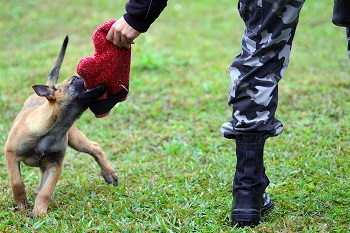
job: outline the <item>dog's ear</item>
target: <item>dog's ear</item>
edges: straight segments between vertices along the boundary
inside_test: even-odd
[[[56,89],[46,85],[34,85],[32,87],[38,96],[46,97],[48,100],[53,101],[56,99],[55,96],[55,91]]]

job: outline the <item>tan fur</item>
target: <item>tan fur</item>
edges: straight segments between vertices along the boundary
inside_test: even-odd
[[[22,162],[27,165],[40,168],[41,176],[39,185],[37,189],[37,194],[32,215],[37,216],[47,212],[50,199],[62,171],[62,165],[67,145],[80,152],[90,154],[96,161],[100,167],[102,175],[107,183],[112,184],[116,186],[118,179],[113,169],[110,165],[105,155],[98,144],[89,140],[73,123],[87,108],[87,103],[100,96],[103,92],[97,88],[92,91],[83,91],[83,81],[75,76],[63,82],[58,86],[54,86],[58,75],[54,73],[47,81],[48,86],[42,85],[45,91],[45,97],[34,94],[27,99],[22,109],[14,121],[5,146],[5,154],[13,196],[14,204],[21,209],[28,209],[28,204],[24,185],[20,171],[20,163]],[[65,45],[63,47],[54,68],[60,67],[64,55]],[[33,87],[39,95],[43,95],[41,91]],[[80,97],[84,100],[76,100]]]

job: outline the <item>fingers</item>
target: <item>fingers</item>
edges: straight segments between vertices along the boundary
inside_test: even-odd
[[[127,48],[127,49],[131,47],[131,44],[134,44],[134,40],[140,35],[140,32],[139,32],[134,29],[125,21],[123,17],[122,17],[113,24],[111,28],[108,32],[106,38],[106,39],[114,44],[118,47],[123,48]]]
[[[114,24],[113,24],[111,28],[108,32],[106,38],[106,39],[111,42],[118,47],[122,48],[123,47],[126,45],[124,41],[123,43],[123,39],[121,31],[117,28],[116,28]],[[126,48],[128,48],[127,46]]]
[[[125,36],[121,36],[120,43],[122,47],[126,48],[130,48],[130,45],[128,41],[129,41]],[[117,43],[116,45],[118,46]]]
[[[106,39],[114,44],[113,40],[114,38],[114,32],[116,31],[112,30],[112,27],[108,32],[106,38]]]

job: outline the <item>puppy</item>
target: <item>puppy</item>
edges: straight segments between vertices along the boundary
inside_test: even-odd
[[[22,162],[29,166],[40,168],[41,176],[40,182],[37,191],[37,195],[32,213],[35,216],[46,214],[50,199],[61,173],[63,161],[65,154],[67,145],[80,152],[84,152],[93,156],[100,167],[102,175],[107,183],[116,186],[118,185],[118,179],[115,172],[109,163],[105,155],[97,143],[90,141],[82,132],[78,130],[74,123],[88,107],[89,103],[102,95],[106,89],[103,85],[90,90],[84,90],[84,80],[80,77],[74,76],[64,81],[60,84],[56,85],[58,78],[60,68],[63,61],[69,37],[65,37],[62,47],[55,64],[47,79],[46,85],[34,85],[33,88],[36,94],[31,95],[25,102],[22,109],[14,121],[5,146],[5,156],[13,195],[14,205],[21,209],[29,208],[26,196],[25,188],[20,171],[20,163]]]

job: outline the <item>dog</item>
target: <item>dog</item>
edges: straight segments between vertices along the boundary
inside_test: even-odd
[[[47,213],[48,206],[53,192],[62,171],[62,167],[67,145],[74,149],[91,155],[99,165],[103,177],[106,183],[118,186],[118,177],[98,144],[89,140],[74,124],[74,123],[83,113],[88,107],[89,103],[104,94],[105,88],[102,84],[91,90],[85,90],[84,85],[84,80],[78,76],[74,76],[57,85],[60,67],[63,61],[68,42],[68,35],[64,40],[59,54],[54,66],[47,79],[46,85],[34,85],[33,88],[36,94],[32,94],[25,102],[22,109],[15,119],[6,142],[4,152],[6,160],[13,197],[14,205],[20,209],[28,209],[28,204],[25,190],[25,186],[20,173],[20,163],[22,162],[26,165],[40,168],[41,176],[39,185],[36,191],[37,194],[32,212],[32,216],[38,216]]]

